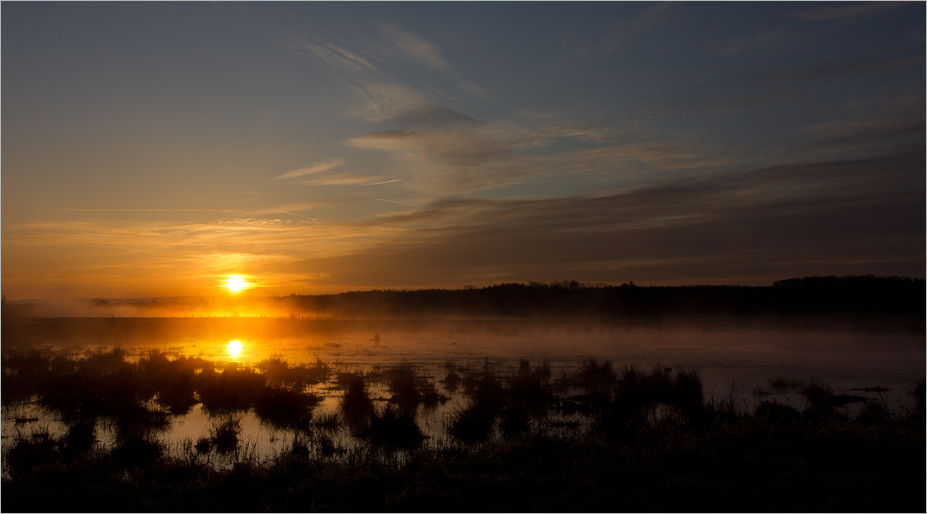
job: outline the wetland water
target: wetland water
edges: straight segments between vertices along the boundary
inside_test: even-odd
[[[4,328],[3,351],[5,356],[36,349],[50,358],[58,354],[75,360],[121,347],[128,362],[137,362],[157,350],[172,360],[186,355],[214,362],[217,370],[256,367],[275,359],[292,366],[325,364],[331,372],[303,389],[322,398],[314,410],[315,419],[339,412],[348,374],[365,375],[374,404],[383,410],[392,394],[388,385],[391,370],[410,369],[442,398],[435,406],[416,409],[416,419],[428,445],[448,444],[448,418],[467,406],[469,400],[446,377],[489,371],[500,377],[513,376],[525,360],[532,369],[549,362],[552,381],[579,368],[585,360],[612,361],[616,372],[623,366],[699,369],[706,401],[732,401],[746,410],[770,398],[803,410],[804,400],[795,389],[771,387],[775,378],[807,383],[813,380],[830,386],[835,393],[873,398],[896,410],[913,408],[915,401],[908,392],[926,375],[924,333],[846,330],[762,330],[608,325],[599,323],[514,320],[419,320],[414,322],[389,320],[182,319],[116,319],[18,320]],[[41,428],[60,435],[68,430],[61,417],[30,400],[7,401],[5,394],[2,422],[3,446],[9,445],[13,435]],[[275,428],[249,410],[231,414],[241,425],[242,448],[259,459],[272,457],[293,441],[294,431]],[[220,415],[197,403],[181,414],[169,416],[170,425],[157,436],[170,445],[194,444],[230,414]],[[350,448],[358,443],[346,426],[325,433],[326,440],[337,448]],[[97,445],[113,445],[115,431],[101,421],[96,430]],[[549,418],[565,424],[582,424],[578,417],[559,412]],[[862,403],[842,407],[848,415]]]

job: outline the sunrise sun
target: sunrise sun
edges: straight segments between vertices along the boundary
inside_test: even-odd
[[[225,285],[230,291],[234,292],[238,292],[248,287],[248,284],[239,276],[231,276],[227,281]]]

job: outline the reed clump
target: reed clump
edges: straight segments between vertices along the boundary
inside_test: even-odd
[[[322,399],[317,395],[279,386],[264,386],[259,389],[256,396],[254,411],[262,420],[277,428],[290,428],[302,430],[310,430],[313,417],[313,409]]]
[[[374,412],[374,408],[373,403],[369,395],[364,377],[354,374],[346,379],[346,388],[340,403],[340,409],[349,428],[356,433],[364,433]]]

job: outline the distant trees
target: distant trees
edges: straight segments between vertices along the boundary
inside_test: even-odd
[[[288,296],[278,300],[299,311],[348,317],[441,315],[494,316],[571,316],[576,315],[608,317],[684,315],[691,316],[740,316],[778,314],[874,314],[923,315],[925,308],[925,280],[896,277],[869,276],[805,277],[777,281],[771,286],[639,286],[631,282],[617,286],[598,283],[581,283],[575,280],[500,284],[479,288],[468,286],[464,289],[380,290],[313,296]]]

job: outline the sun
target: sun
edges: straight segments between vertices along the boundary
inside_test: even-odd
[[[225,285],[230,291],[234,292],[238,292],[246,288],[248,285],[241,276],[231,276],[227,281]]]

